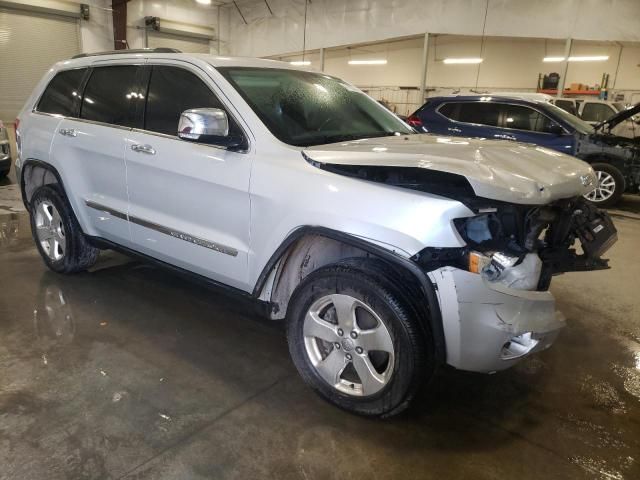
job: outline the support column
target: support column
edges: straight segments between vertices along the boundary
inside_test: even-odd
[[[114,50],[127,49],[127,4],[129,0],[112,0],[113,29],[114,35]]]
[[[429,33],[425,33],[424,38],[422,58],[422,62],[420,87],[420,98],[421,104],[424,103],[426,94],[426,83],[427,67],[429,47]]]
[[[556,96],[561,97],[564,91],[568,69],[569,62],[568,60],[571,52],[572,42],[572,38],[567,38],[565,45],[564,57],[563,66],[563,70],[558,83],[558,88]]]
[[[320,71],[324,72],[325,68],[325,50],[324,48],[320,48]]]

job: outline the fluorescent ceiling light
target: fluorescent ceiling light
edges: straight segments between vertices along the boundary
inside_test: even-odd
[[[571,62],[574,61],[605,61],[609,59],[609,55],[605,55],[601,56],[570,56],[568,60]]]
[[[350,65],[386,65],[388,60],[384,59],[377,59],[375,60],[349,60],[348,63]]]
[[[311,62],[309,61],[291,61],[289,62],[291,65],[300,66],[307,66],[311,64]]]
[[[484,60],[481,58],[445,58],[442,63],[449,64],[478,64],[482,62]]]
[[[603,55],[601,56],[570,56],[568,59],[569,62],[574,62],[595,61],[605,61],[609,59],[609,55]],[[565,57],[544,57],[542,62],[561,62],[565,61]]]
[[[211,4],[211,0],[196,0],[196,4],[197,3],[204,5],[209,5]]]

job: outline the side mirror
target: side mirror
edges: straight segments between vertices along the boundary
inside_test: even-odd
[[[227,113],[220,109],[210,108],[204,108],[202,109],[192,109],[184,111],[180,117],[178,127],[178,136],[183,139],[192,140],[199,140],[203,137],[208,136],[227,136],[229,128]]]
[[[550,133],[556,135],[562,135],[566,132],[565,131],[561,126],[555,123],[551,123],[548,128],[548,133]]]
[[[227,147],[240,147],[245,145],[244,139],[240,136],[234,136],[229,134],[229,122],[227,114],[224,110],[215,108],[198,108],[186,110],[181,114],[178,125],[178,137],[182,139],[201,143],[205,143]]]

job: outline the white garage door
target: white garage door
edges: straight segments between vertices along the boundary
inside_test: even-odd
[[[209,40],[186,36],[177,35],[153,31],[148,31],[148,47],[151,48],[163,47],[170,48],[174,48],[186,53],[210,53]]]
[[[13,121],[36,85],[48,68],[57,61],[69,58],[80,51],[78,20],[74,18],[52,15],[48,15],[0,8],[0,120]]]

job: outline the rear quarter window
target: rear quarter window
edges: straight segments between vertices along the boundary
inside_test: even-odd
[[[80,88],[87,69],[77,69],[58,72],[49,83],[37,105],[36,110],[44,113],[57,114],[70,117],[77,117],[79,104]]]

